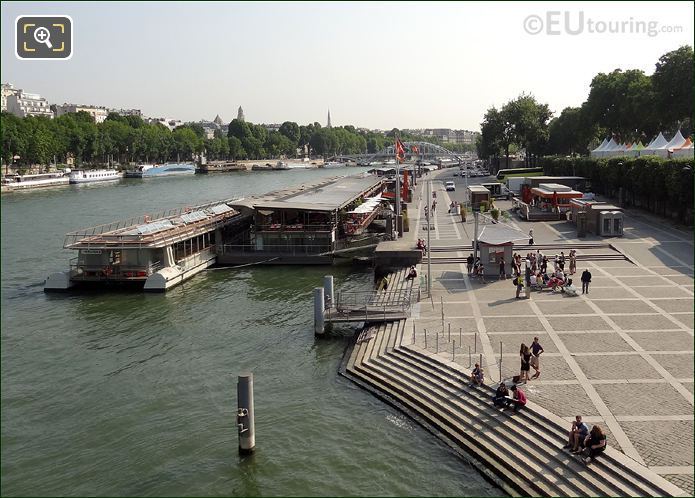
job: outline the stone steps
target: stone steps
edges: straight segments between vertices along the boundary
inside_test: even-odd
[[[466,385],[467,377],[458,367],[414,346],[401,346],[407,322],[399,321],[375,326],[374,337],[354,345],[343,373],[395,406],[408,412],[413,418],[438,435],[462,454],[485,475],[493,480],[511,495],[576,496],[670,496],[683,491],[611,448],[588,467],[561,448],[566,442],[568,428],[549,418],[531,403],[517,414],[499,411],[492,403],[493,390],[487,387],[470,388]]]
[[[526,431],[532,434],[532,440],[542,443],[546,450],[564,462],[568,462],[573,471],[583,473],[582,478],[595,487],[599,488],[599,494],[619,496],[665,495],[664,490],[649,481],[640,482],[642,479],[641,475],[632,475],[626,480],[626,471],[612,457],[608,450],[595,462],[590,465],[590,473],[577,458],[562,450],[562,446],[567,443],[567,434],[569,423],[561,426],[532,410],[524,409],[512,417],[508,417],[508,430]],[[447,389],[450,393],[460,391],[464,383],[455,379],[462,377],[460,373],[409,347],[403,347],[393,353],[413,370],[419,371],[437,385]],[[461,396],[465,395],[467,401],[480,403],[485,411],[496,410],[491,400],[494,390],[488,387],[464,388]]]

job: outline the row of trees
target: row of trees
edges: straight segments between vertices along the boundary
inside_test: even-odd
[[[661,131],[672,133],[680,129],[685,136],[692,134],[693,98],[693,67],[695,60],[692,46],[683,46],[660,57],[653,74],[649,76],[640,70],[625,70],[617,69],[609,73],[600,73],[593,78],[587,100],[579,107],[566,107],[558,117],[552,120],[549,125],[548,153],[561,155],[586,154],[606,137],[611,135],[621,142],[643,141],[644,145]]]
[[[138,162],[159,162],[176,159],[189,161],[202,152],[210,159],[252,159],[294,157],[298,151],[326,157],[337,154],[375,153],[392,143],[394,135],[399,134],[403,140],[425,140],[438,143],[430,137],[426,138],[402,134],[396,129],[386,134],[357,129],[353,126],[326,128],[317,123],[302,125],[287,120],[277,131],[270,131],[264,126],[234,119],[230,124],[226,134],[218,130],[213,138],[206,138],[206,132],[200,124],[192,123],[181,126],[172,131],[160,124],[147,124],[139,117],[111,113],[103,123],[96,124],[87,112],[78,112],[51,119],[40,117],[19,118],[9,113],[1,113],[0,122],[2,133],[2,159],[7,164],[14,162],[20,165],[47,164],[53,161],[66,162],[68,156],[74,157],[76,164],[96,164]],[[452,144],[442,144],[450,148]]]
[[[488,109],[481,124],[481,135],[476,143],[479,157],[498,163],[502,155],[508,157],[512,150],[525,149],[527,164],[540,155],[562,155],[585,154],[608,136],[614,136],[619,142],[640,140],[646,144],[660,131],[672,133],[680,128],[685,136],[692,134],[693,98],[693,67],[695,60],[692,47],[684,46],[662,56],[656,64],[655,72],[649,77],[640,70],[615,70],[609,74],[601,73],[593,78],[587,100],[579,107],[567,107],[554,120],[547,104],[538,103],[532,95],[523,94],[498,109],[494,107]]]
[[[556,176],[582,176],[590,179],[594,192],[613,198],[621,197],[624,204],[643,208],[661,215],[671,216],[688,225],[693,224],[693,187],[695,163],[692,159],[683,159],[669,160],[653,156],[634,158],[612,158],[598,159],[586,157],[550,157],[543,159],[544,174]]]
[[[87,112],[64,114],[54,119],[43,117],[31,117],[21,118],[5,112],[0,117],[2,133],[2,158],[6,164],[14,162],[21,165],[46,164],[53,161],[66,162],[68,156],[73,156],[77,164],[140,161],[163,161],[174,159],[189,160],[213,142],[203,139],[204,132],[199,125],[185,125],[172,131],[160,124],[147,124],[138,116],[121,116],[112,112],[103,123],[97,124]]]

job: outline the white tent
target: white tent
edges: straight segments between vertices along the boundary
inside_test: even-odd
[[[641,141],[637,141],[632,144],[632,145],[628,150],[626,155],[633,157],[638,157],[644,148],[643,143],[642,145]]]
[[[600,156],[598,157],[609,157],[611,156],[618,145],[612,137],[609,142],[604,149],[600,152]]]
[[[608,139],[604,138],[603,142],[595,149],[590,152],[590,156],[593,157],[600,157],[600,153],[604,150],[608,143]]]
[[[662,148],[666,152],[663,157],[668,157],[668,154],[675,149],[682,147],[686,142],[686,140],[681,133],[679,129],[675,136]],[[660,150],[658,155],[662,155]]]
[[[640,156],[649,155],[653,155],[657,154],[657,150],[661,149],[663,147],[668,144],[668,142],[663,135],[664,134],[660,132],[658,136],[647,146],[640,152]]]
[[[694,150],[693,142],[688,138],[683,145],[675,149],[672,154],[672,157],[687,157],[691,158],[695,157],[694,154]]]

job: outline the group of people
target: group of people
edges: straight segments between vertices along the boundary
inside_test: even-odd
[[[459,214],[459,205],[458,201],[454,200],[455,201],[452,201],[449,207],[449,213],[452,214]]]
[[[467,268],[467,272],[469,276],[471,275],[479,278],[482,283],[486,283],[484,276],[484,266],[481,261],[480,257],[474,258],[472,253],[466,258]]]
[[[592,462],[596,457],[605,451],[606,445],[606,436],[600,426],[594,425],[590,430],[587,423],[583,422],[581,416],[577,414],[569,432],[568,442],[562,449],[569,449],[573,454],[584,454],[583,462],[587,464]]]
[[[406,280],[414,280],[416,277],[417,279],[417,271],[415,266],[411,266],[408,274],[406,278]]]
[[[426,243],[424,239],[420,239],[418,238],[416,247],[422,251],[423,255],[426,254],[427,248]]]
[[[569,277],[576,272],[576,250],[571,250],[567,258],[563,252],[553,258],[553,268],[550,272],[548,268],[549,260],[547,256],[542,254],[540,249],[535,252],[528,252],[523,262],[520,254],[514,254],[512,262],[513,282],[516,287],[516,298],[519,299],[525,283],[530,289],[539,290],[548,288],[554,291],[558,289],[569,296],[578,296],[578,290],[573,284],[573,279]],[[582,285],[582,294],[587,293],[591,279],[591,274],[588,269],[583,272],[581,277]],[[569,272],[565,271],[565,265],[569,259]],[[500,279],[504,270],[500,264]]]

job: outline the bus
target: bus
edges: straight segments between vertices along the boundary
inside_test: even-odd
[[[510,177],[518,177],[543,176],[543,167],[537,167],[535,168],[524,168],[502,169],[497,173],[496,178],[499,181],[503,181]]]

